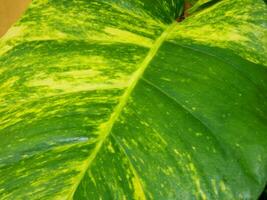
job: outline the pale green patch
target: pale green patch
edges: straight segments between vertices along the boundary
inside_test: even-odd
[[[49,78],[49,79],[38,80],[34,80],[28,83],[27,87],[44,87],[49,90],[52,90],[52,94],[56,94],[60,90],[60,93],[72,93],[84,91],[106,90],[117,89],[122,89],[127,87],[129,83],[122,81],[118,81],[105,84],[105,83],[100,84],[100,83],[95,84],[89,83],[84,83],[83,80],[76,80],[71,82],[64,79],[62,80],[57,80]],[[57,90],[59,90],[58,91],[54,91]]]
[[[13,27],[7,31],[7,33],[1,38],[1,42],[3,42],[13,39],[17,39],[17,37],[21,37],[25,31],[26,29],[26,27],[24,26],[15,26]]]
[[[124,42],[133,44],[138,45],[139,45],[150,48],[153,44],[153,40],[131,33],[131,32],[118,29],[110,27],[106,27],[104,31],[107,33],[112,36],[111,41]]]
[[[213,187],[213,191],[217,196],[218,194],[217,184],[215,179],[211,179],[212,189]]]

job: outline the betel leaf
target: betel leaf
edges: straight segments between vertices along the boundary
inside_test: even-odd
[[[174,21],[183,8],[182,1],[176,0],[33,0],[29,8],[23,16],[0,41],[0,200],[71,199],[184,199],[212,199],[257,199],[264,189],[267,179],[267,8],[263,0],[222,0],[195,13],[180,24]]]

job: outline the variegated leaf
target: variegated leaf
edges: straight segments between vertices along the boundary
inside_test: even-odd
[[[267,15],[267,8],[263,0],[224,0],[197,12],[181,23],[175,22],[175,18],[182,13],[183,1],[175,0],[33,0],[28,10],[0,41],[0,200],[41,199],[104,199],[164,199],[212,199],[257,199],[264,188],[267,178]]]

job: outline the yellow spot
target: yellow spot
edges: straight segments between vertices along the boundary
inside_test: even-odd
[[[217,185],[216,184],[216,180],[214,179],[211,180],[213,190],[216,195],[218,195]]]
[[[202,133],[198,132],[196,132],[196,136],[200,137],[200,136],[204,135]]]
[[[189,164],[189,168],[192,172],[196,172],[196,169],[193,163],[191,163]]]
[[[200,181],[201,180],[197,177],[196,176],[194,181],[196,186],[197,196],[200,196],[202,200],[207,200],[207,197],[201,188]]]
[[[206,200],[207,198],[207,197],[201,187],[200,179],[197,173],[197,171],[195,165],[193,163],[189,163],[188,167],[192,174],[192,179],[195,184],[196,190],[196,194],[197,198],[199,195],[202,200]]]
[[[19,77],[17,76],[15,76],[10,78],[2,84],[0,88],[5,89],[12,87],[15,83],[15,82],[19,80]]]
[[[108,149],[111,153],[115,153],[115,151],[111,143],[108,145]]]
[[[236,147],[240,147],[240,144],[236,143]]]
[[[221,191],[224,191],[222,192],[226,191],[226,187],[223,181],[220,182],[220,187]]]
[[[112,36],[112,41],[114,40],[119,42],[123,42],[133,44],[140,45],[138,46],[150,47],[153,45],[153,41],[152,40],[142,36],[136,35],[138,34],[131,33],[131,32],[118,29],[110,27],[106,27],[108,28],[105,28],[105,32]]]
[[[67,77],[80,78],[88,78],[93,77],[99,75],[100,72],[99,71],[95,71],[91,69],[87,69],[89,70],[76,70],[64,72],[60,73],[59,76]]]
[[[0,68],[0,75],[5,72],[7,68],[1,67]]]
[[[94,177],[93,176],[90,170],[89,170],[88,174],[94,185],[96,186],[96,182]]]
[[[132,179],[132,181],[134,189],[134,199],[137,200],[144,200],[146,199],[141,183],[139,179],[139,177],[138,179],[135,175]]]

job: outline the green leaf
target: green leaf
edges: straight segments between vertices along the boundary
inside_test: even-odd
[[[173,22],[183,8],[182,1],[164,0],[35,0],[18,23],[13,26],[0,42],[0,199],[6,200],[15,199],[168,199],[257,199],[263,190],[267,179],[267,87],[267,9],[263,0],[223,0],[193,15],[181,23]]]

